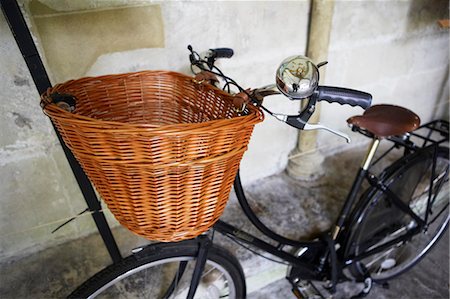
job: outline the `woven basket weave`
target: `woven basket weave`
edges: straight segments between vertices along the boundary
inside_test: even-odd
[[[263,113],[249,104],[245,115],[239,116],[235,111],[232,96],[208,84],[197,83],[193,78],[178,73],[161,71],[146,71],[135,73],[84,78],[57,85],[42,95],[42,104],[44,111],[52,120],[65,141],[118,221],[132,231],[151,240],[168,241],[177,241],[194,237],[209,229],[220,217],[226,205],[233,180],[255,124],[263,120]],[[76,97],[76,109],[72,114],[51,103],[51,94],[55,93],[70,94]]]

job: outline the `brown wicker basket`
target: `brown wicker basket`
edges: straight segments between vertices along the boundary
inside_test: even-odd
[[[249,104],[245,115],[241,116],[235,112],[232,96],[208,84],[197,83],[193,78],[178,73],[162,71],[146,71],[135,73],[84,78],[57,85],[42,95],[42,104],[45,114],[52,119],[63,138],[118,221],[132,231],[149,239],[163,241],[177,241],[194,237],[209,229],[220,217],[226,205],[233,180],[255,124],[263,120],[263,113]],[[76,108],[73,114],[50,102],[53,93],[74,95],[76,99]]]

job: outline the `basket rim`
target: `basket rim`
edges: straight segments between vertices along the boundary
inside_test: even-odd
[[[162,166],[158,163],[138,162],[131,161],[127,159],[122,160],[118,160],[114,158],[108,159],[103,159],[97,156],[93,157],[92,155],[78,152],[77,155],[80,159],[87,158],[85,159],[95,160],[100,164],[104,163],[109,165],[113,165],[116,167],[125,165],[126,167],[133,168],[144,168],[148,170],[151,169],[155,170],[160,169],[167,169],[175,167],[189,167],[194,168],[199,167],[219,161],[227,161],[235,156],[243,155],[249,146],[245,146],[233,149],[228,152],[220,154],[221,155],[202,157],[202,158],[186,162],[170,162],[172,163],[164,162]]]
[[[166,125],[142,124],[135,124],[123,122],[102,120],[74,113],[69,112],[50,102],[49,99],[50,94],[58,91],[67,85],[76,83],[81,81],[95,79],[100,80],[108,78],[111,79],[115,77],[128,77],[137,76],[150,73],[158,73],[176,76],[191,80],[193,82],[214,90],[223,96],[229,98],[234,96],[212,85],[205,82],[197,82],[194,78],[182,73],[172,71],[158,70],[146,70],[144,71],[132,72],[108,75],[81,77],[83,78],[69,80],[65,82],[59,83],[54,86],[47,89],[41,96],[41,106],[44,113],[51,118],[54,118],[58,120],[93,127],[108,127],[109,131],[121,132],[139,129],[149,131],[160,131],[177,133],[194,129],[200,129],[211,130],[213,125],[222,126],[221,123],[225,121],[229,123],[232,122],[241,122],[245,125],[253,125],[263,120],[264,116],[261,109],[253,105],[247,105],[250,113],[245,115],[241,115],[227,119],[218,119],[195,123],[181,123]],[[117,127],[114,130],[111,126]]]

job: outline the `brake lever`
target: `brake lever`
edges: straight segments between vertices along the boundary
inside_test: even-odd
[[[334,134],[345,139],[347,143],[351,143],[351,138],[346,134],[342,132],[332,129],[319,123],[315,124],[305,123],[307,122],[302,121],[300,117],[296,116],[291,116],[283,114],[273,113],[271,113],[271,115],[281,122],[286,123],[298,129],[307,131],[314,130],[322,129]]]
[[[345,139],[346,139],[347,143],[349,143],[351,142],[351,138],[346,134],[330,128],[323,125],[319,123],[315,124],[312,124],[306,123],[304,126],[303,130],[307,131],[308,130],[315,130],[322,129],[334,134]]]

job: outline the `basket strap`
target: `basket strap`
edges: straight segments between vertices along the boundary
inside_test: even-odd
[[[248,88],[246,92],[241,92],[234,95],[233,103],[235,107],[235,111],[238,113],[243,113],[247,105],[250,100],[249,95],[248,97],[248,92],[250,92],[250,88],[249,90]]]
[[[199,72],[201,73],[196,74],[194,78],[195,82],[200,84],[204,82],[206,82],[214,86],[215,86],[216,83],[219,83],[217,76],[209,72],[203,71]]]

